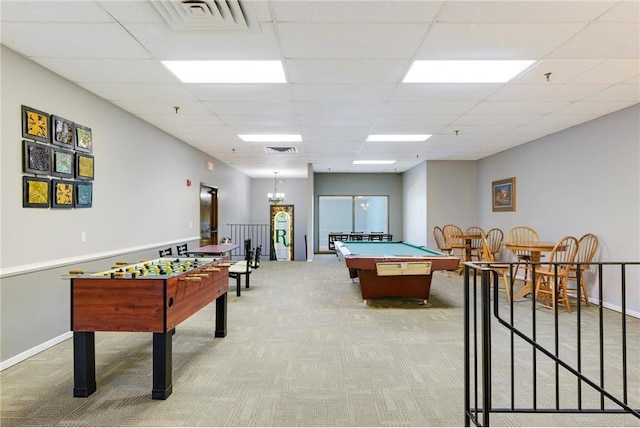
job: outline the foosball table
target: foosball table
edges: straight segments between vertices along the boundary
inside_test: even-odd
[[[216,306],[215,337],[226,337],[228,276],[228,265],[219,258],[182,258],[162,258],[131,264],[120,262],[105,271],[89,274],[79,271],[70,271],[71,301],[71,329],[73,333],[74,361],[74,397],[87,397],[96,391],[95,352],[95,331],[123,332],[153,332],[153,399],[166,399],[172,394],[172,336],[177,325],[215,300]]]

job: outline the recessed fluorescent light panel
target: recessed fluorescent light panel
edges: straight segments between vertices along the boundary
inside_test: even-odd
[[[402,82],[409,83],[503,83],[509,81],[533,64],[536,61],[530,60],[460,60],[430,61],[415,61]]]
[[[369,135],[366,141],[371,142],[408,142],[425,141],[432,136],[428,134],[389,134],[385,135],[381,134],[372,134],[374,135]]]
[[[179,79],[184,83],[286,83],[283,67],[281,61],[162,61],[163,64]]]
[[[242,141],[247,142],[302,142],[302,137],[298,134],[239,134],[238,136]]]
[[[353,161],[354,166],[355,165],[386,165],[393,164],[397,161],[393,160],[357,160]]]

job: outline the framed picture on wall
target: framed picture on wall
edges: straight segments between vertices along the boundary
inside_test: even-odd
[[[74,204],[75,195],[74,194],[74,182],[54,179],[52,182],[52,189],[51,206],[54,208],[73,208]]]
[[[76,153],[76,174],[74,178],[84,180],[94,180],[94,156],[80,153]]]
[[[75,208],[89,208],[92,206],[93,190],[93,183],[87,182],[75,182]]]
[[[73,178],[74,174],[75,165],[74,164],[74,153],[70,151],[65,150],[61,148],[53,147],[52,150],[52,166],[51,175],[63,178]]]
[[[515,177],[505,179],[492,181],[492,208],[494,212],[505,211],[515,211],[516,207],[516,181]]]
[[[50,187],[51,183],[49,178],[43,178],[27,176],[23,176],[23,207],[40,208],[49,208],[50,204]]]
[[[37,141],[49,143],[50,133],[50,118],[48,113],[23,105],[21,106],[22,114],[22,134],[24,138],[32,139]]]
[[[51,173],[52,165],[52,154],[50,146],[30,141],[23,140],[23,171],[29,173],[47,175]]]
[[[51,115],[52,143],[61,146],[65,147],[71,150],[75,148],[75,135],[74,124],[73,122],[55,115]]]
[[[76,136],[75,144],[76,150],[91,153],[93,150],[92,136],[92,132],[90,128],[81,125],[75,124],[75,138]]]

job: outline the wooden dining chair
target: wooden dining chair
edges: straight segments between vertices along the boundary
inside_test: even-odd
[[[502,277],[504,284],[508,302],[512,301],[511,300],[511,283],[507,274],[510,270],[510,264],[506,263],[502,263],[496,262],[495,257],[486,235],[483,233],[481,236],[483,258],[485,262],[489,262],[487,266],[498,273]]]
[[[498,228],[490,228],[486,233],[486,239],[489,245],[490,250],[494,257],[494,259],[497,259],[500,252],[501,251],[504,238],[504,234],[502,230]]]
[[[578,241],[575,237],[567,236],[558,241],[551,252],[548,265],[536,266],[534,272],[536,280],[535,293],[535,297],[540,301],[541,305],[550,308],[554,308],[556,304],[564,304],[568,312],[571,312],[571,307],[567,293],[567,284],[572,265],[575,263],[575,259],[578,248]]]
[[[436,245],[439,251],[447,254],[451,254],[451,247],[448,246],[447,242],[442,229],[438,226],[435,226],[433,230],[434,240],[435,238]]]
[[[535,229],[527,226],[517,226],[509,230],[508,235],[508,242],[514,243],[523,242],[536,243],[540,242],[539,235]],[[515,267],[514,276],[517,276],[517,273],[521,265],[524,265],[525,275],[524,274],[525,282],[529,280],[531,255],[530,251],[520,250],[512,250],[512,252],[517,261],[517,263]]]
[[[568,281],[577,283],[576,284],[575,288],[567,287],[567,291],[576,293],[579,285],[581,292],[581,297],[587,306],[589,306],[589,297],[584,276],[584,270],[588,270],[597,252],[599,244],[598,238],[593,234],[589,233],[582,236],[578,241],[578,248],[575,259],[576,264],[572,266],[569,274]],[[578,263],[580,271],[578,275]]]
[[[446,241],[446,245],[451,249],[450,253],[451,255],[460,257],[460,264],[456,271],[459,275],[463,273],[463,263],[465,259],[465,244],[464,239],[455,236],[463,235],[463,230],[459,226],[452,224],[448,224],[442,227],[443,232]]]
[[[481,260],[483,256],[483,244],[482,239],[480,236],[479,238],[471,240],[471,258],[475,257],[477,261]],[[469,227],[465,230],[465,234],[472,235],[483,235],[484,231],[481,227],[475,226],[471,226],[473,227]]]
[[[464,260],[465,243],[463,239],[457,236],[464,234],[463,230],[458,226],[453,224],[448,224],[442,227],[443,232],[448,247],[451,248],[451,255],[459,255]],[[454,254],[457,252],[459,254]]]

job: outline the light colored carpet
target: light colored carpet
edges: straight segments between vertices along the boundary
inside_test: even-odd
[[[251,276],[251,289],[243,289],[241,298],[229,293],[227,338],[214,338],[215,304],[210,305],[180,325],[173,339],[173,394],[166,400],[152,400],[152,335],[137,333],[96,333],[96,363],[98,390],[88,398],[73,398],[72,340],[68,340],[0,373],[2,426],[459,426],[463,424],[463,352],[462,277],[436,272],[431,289],[430,307],[418,305],[418,300],[399,298],[382,299],[363,304],[357,283],[352,283],[342,262],[333,255],[319,255],[314,262],[265,262]],[[625,416],[527,415],[492,415],[492,424],[529,426],[548,425],[637,425],[638,419]],[[638,374],[632,392],[640,398]],[[509,340],[497,332],[495,340]],[[498,396],[503,392],[496,386]]]

